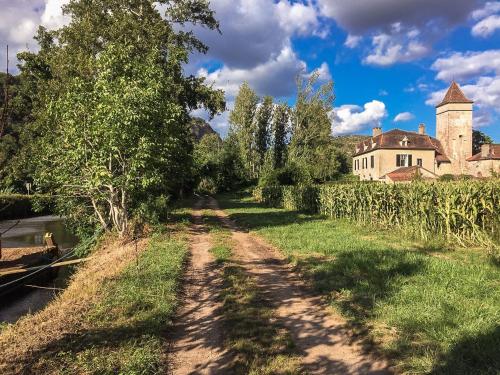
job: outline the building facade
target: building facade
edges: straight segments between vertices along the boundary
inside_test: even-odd
[[[446,174],[459,175],[466,174],[478,177],[488,177],[496,173],[500,173],[500,145],[484,145],[480,153],[472,156],[473,102],[465,96],[456,82],[452,82],[443,100],[436,108],[436,138],[426,135],[425,125],[420,124],[416,132],[405,131],[396,129],[383,133],[380,127],[373,128],[373,137],[357,145],[353,157],[353,173],[362,180],[368,180],[388,182],[400,182],[413,179],[417,176],[426,179],[433,179]]]

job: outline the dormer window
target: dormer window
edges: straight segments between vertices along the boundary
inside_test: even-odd
[[[400,141],[401,146],[406,147],[407,147],[409,142],[407,137],[405,136],[401,142]]]
[[[363,144],[364,150],[365,152],[368,148],[368,145],[367,144]]]

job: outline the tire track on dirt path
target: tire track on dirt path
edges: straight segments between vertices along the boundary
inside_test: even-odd
[[[240,230],[224,211],[220,210],[215,199],[209,198],[209,207],[214,210],[219,218],[233,233],[233,238],[236,243],[234,255],[249,274],[255,277],[258,287],[262,290],[265,297],[275,305],[278,318],[286,328],[290,331],[299,354],[302,358],[302,369],[308,374],[392,374],[387,362],[364,352],[360,343],[355,341],[346,327],[346,321],[328,311],[328,306],[322,301],[321,297],[312,295],[307,289],[303,281],[295,274],[282,256],[263,240]]]
[[[209,252],[211,246],[210,237],[202,218],[202,210],[207,202],[205,198],[201,198],[196,203],[192,214],[193,222],[191,229],[190,257],[185,274],[183,292],[181,297],[183,302],[175,321],[172,332],[169,338],[170,343],[169,352],[167,360],[169,365],[167,374],[174,375],[197,374],[222,374],[227,373],[227,369],[231,361],[230,354],[224,348],[222,304],[219,299],[222,282],[220,268],[216,267],[213,257]]]

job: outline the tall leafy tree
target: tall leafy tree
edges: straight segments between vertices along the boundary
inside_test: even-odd
[[[183,67],[192,51],[206,52],[206,48],[193,34],[175,26],[183,23],[199,24],[215,30],[219,26],[205,0],[162,0],[155,2],[148,0],[99,0],[93,1],[73,0],[63,9],[71,18],[71,23],[45,38],[43,28],[38,35],[41,46],[39,53],[20,56],[24,60],[23,71],[34,83],[35,123],[39,134],[33,156],[37,160],[35,178],[38,185],[57,194],[57,206],[62,214],[80,219],[88,217],[106,229],[115,229],[122,235],[127,232],[129,218],[140,205],[154,195],[173,193],[182,187],[192,170],[192,144],[189,132],[189,111],[204,105],[212,114],[224,108],[223,94],[205,85],[203,79],[184,75]]]
[[[273,129],[273,168],[281,168],[285,165],[286,159],[286,145],[287,131],[289,124],[289,112],[290,110],[287,104],[283,103],[276,106],[274,113],[272,131]]]
[[[229,119],[230,125],[230,133],[234,136],[237,141],[239,150],[239,154],[245,170],[246,177],[250,179],[256,178],[256,167],[257,165],[255,137],[256,129],[255,121],[254,121],[259,99],[257,95],[250,87],[246,81],[241,86],[235,101],[234,109],[230,113]]]
[[[270,96],[265,96],[260,106],[257,111],[256,116],[255,144],[257,160],[257,169],[259,173],[263,165],[265,160],[266,154],[269,148],[271,127],[271,123],[273,112],[273,98]]]
[[[321,181],[332,177],[333,165],[325,165],[325,163],[330,161],[326,154],[332,154],[328,151],[331,143],[331,123],[329,115],[333,108],[334,97],[332,80],[321,85],[319,81],[319,73],[315,72],[306,78],[299,76],[297,80],[297,95],[296,104],[292,114],[292,135],[289,150],[289,159],[295,164],[311,179]],[[333,159],[331,163],[338,164]]]

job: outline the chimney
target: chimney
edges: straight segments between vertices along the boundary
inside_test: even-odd
[[[418,130],[418,134],[423,135],[425,134],[425,124],[421,123],[422,124],[419,124]]]
[[[379,126],[377,126],[373,128],[373,137],[375,137],[382,134],[382,128]]]
[[[482,145],[481,146],[481,157],[485,158],[489,156],[490,150],[490,144],[484,144]]]

